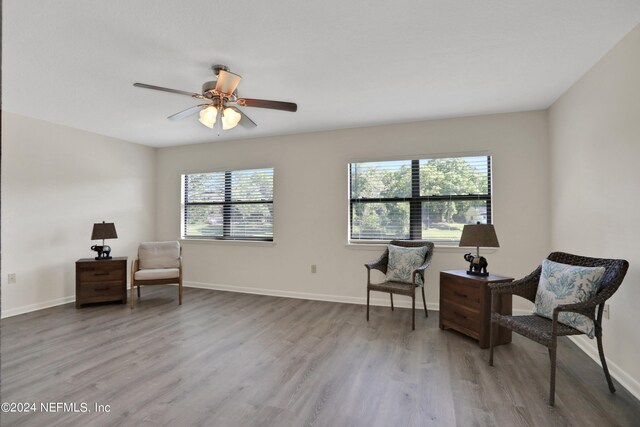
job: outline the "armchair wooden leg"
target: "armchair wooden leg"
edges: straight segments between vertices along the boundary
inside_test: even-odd
[[[556,359],[557,341],[557,337],[553,337],[552,347],[548,348],[551,366],[550,367],[550,386],[549,405],[554,407],[555,399],[555,388],[556,366]]]
[[[140,292],[140,286],[137,286],[137,290],[138,298],[140,298],[141,294],[140,295],[141,290]]]
[[[393,295],[393,293],[388,294],[390,295],[391,306],[391,310],[394,311]]]
[[[489,337],[489,366],[493,366],[494,341],[495,336],[497,331],[496,330],[496,323],[492,320],[490,320]]]
[[[412,296],[412,330],[415,330],[415,291]]]
[[[179,288],[179,305],[182,305],[183,293],[183,288],[182,281],[180,281],[178,286]]]
[[[134,291],[135,285],[134,283],[131,283],[130,294],[130,308],[133,309],[134,307],[134,301],[135,295]]]
[[[369,320],[369,311],[370,295],[370,291],[371,290],[367,289],[367,302],[366,313],[366,317],[367,323]]]
[[[605,376],[611,393],[615,393],[616,389],[615,388],[609,372],[604,354],[602,340],[602,336],[600,332],[596,337],[597,339],[598,349],[603,370],[604,370]]]
[[[424,290],[424,286],[421,286],[422,297],[425,314],[425,317],[428,317],[428,314],[426,302]]]
[[[489,355],[489,366],[493,366],[494,340],[497,334],[497,328],[496,330],[497,325],[493,318],[493,313],[495,312],[496,300],[496,295],[491,291],[491,302],[489,316],[489,348],[490,346]]]

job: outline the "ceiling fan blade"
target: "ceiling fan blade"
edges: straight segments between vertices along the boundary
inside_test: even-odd
[[[242,111],[239,108],[235,107],[227,107],[232,109],[241,115],[241,118],[238,124],[246,128],[252,128],[257,126],[257,124],[252,120]]]
[[[272,109],[287,111],[292,112],[297,112],[297,104],[289,102],[266,100],[258,99],[240,98],[236,100],[237,104],[241,106]]]
[[[195,114],[197,113],[204,108],[208,106],[208,104],[202,104],[200,105],[194,106],[177,113],[172,115],[168,117],[168,119],[173,120],[179,120]]]
[[[215,89],[217,92],[222,93],[228,95],[232,95],[241,80],[241,76],[224,70],[219,70],[218,78]]]
[[[185,95],[197,98],[203,98],[202,94],[173,89],[163,87],[152,85],[141,83],[134,83],[133,86],[138,87],[161,91]]]

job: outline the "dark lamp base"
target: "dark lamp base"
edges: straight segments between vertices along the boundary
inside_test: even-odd
[[[486,277],[490,274],[487,272],[478,272],[470,270],[469,270],[465,272],[469,275],[482,277]]]
[[[110,256],[106,256],[108,257],[95,257],[95,260],[109,260],[113,258]]]

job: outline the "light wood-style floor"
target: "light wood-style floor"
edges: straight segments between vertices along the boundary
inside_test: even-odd
[[[563,340],[559,348],[556,408],[547,407],[548,367],[547,349],[516,335],[512,344],[496,348],[496,367],[487,366],[487,351],[479,349],[475,342],[457,333],[439,330],[436,311],[427,319],[417,314],[415,332],[410,331],[410,310],[373,307],[369,324],[365,320],[365,306],[280,298],[185,288],[184,306],[178,306],[175,287],[143,288],[143,302],[133,310],[124,305],[100,305],[77,310],[70,304],[1,320],[1,401],[10,402],[60,402],[110,405],[110,413],[2,413],[1,426],[165,426],[420,426],[640,426],[640,402],[619,385],[617,394],[610,394],[600,367],[571,343]]]

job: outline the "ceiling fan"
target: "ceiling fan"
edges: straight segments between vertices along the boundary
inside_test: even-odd
[[[214,65],[212,68],[218,80],[205,82],[202,87],[202,94],[195,93],[135,82],[133,86],[190,96],[207,102],[189,108],[167,117],[171,120],[179,120],[199,113],[199,122],[211,129],[215,127],[219,129],[228,130],[233,128],[239,124],[247,129],[258,125],[236,106],[263,108],[293,112],[297,111],[297,104],[289,102],[276,101],[259,99],[243,98],[238,97],[237,87],[241,79],[239,75],[232,73],[225,65]]]

